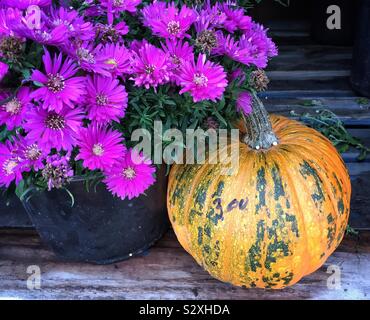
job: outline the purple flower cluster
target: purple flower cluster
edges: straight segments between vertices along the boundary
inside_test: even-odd
[[[267,30],[255,22],[233,3],[217,3],[213,6],[208,2],[200,9],[193,9],[183,6],[179,9],[172,3],[156,1],[142,9],[142,20],[144,25],[150,28],[153,34],[164,39],[162,48],[173,66],[168,69],[165,63],[166,58],[160,51],[154,52],[155,48],[151,47],[139,52],[140,57],[148,56],[147,60],[136,61],[141,67],[137,74],[141,76],[137,82],[138,85],[153,86],[172,80],[181,87],[180,93],[189,92],[195,102],[206,100],[216,101],[221,98],[228,84],[227,77],[225,70],[221,65],[210,61],[211,57],[226,56],[246,66],[254,66],[258,68],[265,68],[269,59],[277,54],[277,47],[267,35]],[[194,48],[186,41],[189,37],[188,31],[193,24],[198,38],[196,39],[202,49],[208,49],[210,56],[199,54],[194,61]],[[169,76],[167,70],[171,71]]]
[[[127,57],[122,57],[119,52],[114,56],[115,51],[128,52],[124,47],[110,46],[102,49],[107,60],[110,59],[107,77],[97,73],[86,73],[82,76],[77,76],[81,68],[70,58],[64,59],[61,53],[56,56],[52,57],[46,49],[43,57],[44,71],[34,70],[30,78],[36,88],[32,90],[28,87],[21,87],[14,97],[8,94],[3,94],[2,98],[4,102],[0,107],[0,124],[6,124],[8,131],[20,126],[26,133],[25,137],[18,135],[14,141],[1,145],[0,163],[2,170],[0,174],[0,185],[8,187],[12,181],[19,183],[22,178],[22,173],[32,170],[41,171],[49,189],[55,187],[60,187],[74,175],[69,163],[72,151],[79,150],[75,160],[81,160],[85,168],[92,170],[100,170],[105,173],[107,184],[110,180],[113,166],[117,171],[121,168],[121,178],[127,181],[123,184],[124,188],[119,192],[113,192],[122,198],[138,196],[150,185],[154,182],[152,167],[148,161],[137,167],[138,173],[133,166],[133,177],[126,178],[123,173],[132,154],[126,150],[120,133],[110,128],[112,121],[118,121],[124,117],[127,104],[127,94],[124,86],[114,74],[122,76],[127,67],[126,63]],[[84,119],[90,119],[89,127],[84,127]],[[118,183],[116,171],[112,179]],[[136,175],[142,179],[137,183]],[[112,184],[108,184],[109,188],[113,190]],[[112,52],[112,56],[107,55]]]
[[[51,0],[0,0],[0,80],[7,78],[11,61],[15,61],[25,45],[31,42],[43,48],[42,67],[32,70],[31,75],[21,81],[21,86],[12,92],[0,90],[0,124],[16,134],[0,145],[0,186],[8,187],[13,180],[17,185],[22,179],[23,174],[32,171],[39,172],[47,183],[48,188],[59,187],[72,178],[74,165],[78,162],[87,170],[101,170],[105,176],[105,183],[110,191],[123,199],[138,196],[154,182],[154,168],[150,161],[130,149],[126,149],[123,138],[114,123],[119,123],[127,114],[129,88],[142,87],[157,92],[159,86],[172,86],[175,93],[188,95],[195,103],[209,100],[215,102],[221,100],[230,83],[237,80],[241,84],[246,80],[243,68],[264,68],[270,58],[277,54],[277,49],[262,26],[253,22],[240,8],[230,2],[212,5],[208,1],[202,6],[191,7],[183,5],[179,6],[173,2],[155,1],[145,6],[138,0],[116,0],[84,1],[88,7],[79,11],[63,5],[53,6]],[[128,15],[133,15],[153,37],[133,41],[129,25],[122,19]],[[242,91],[234,102],[237,110],[246,113],[251,112],[251,95],[246,91]],[[225,56],[235,62],[231,71],[223,66],[221,60]],[[40,10],[37,15],[28,8],[35,4]],[[17,49],[17,53],[7,51],[8,47]]]

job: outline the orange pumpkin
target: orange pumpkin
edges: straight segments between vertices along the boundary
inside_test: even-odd
[[[343,238],[349,217],[351,187],[348,173],[340,156],[328,139],[318,132],[296,121],[281,116],[270,116],[272,133],[279,143],[270,142],[266,148],[239,143],[240,158],[238,174],[231,176],[225,176],[220,173],[225,164],[174,165],[170,172],[167,204],[170,220],[179,241],[188,253],[215,278],[239,286],[277,289],[292,285],[321,266],[337,247]]]

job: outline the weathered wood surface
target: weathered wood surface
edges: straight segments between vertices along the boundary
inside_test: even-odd
[[[108,266],[100,266],[78,263],[69,263],[58,261],[54,254],[42,245],[37,235],[31,231],[0,230],[0,298],[31,299],[249,299],[369,299],[370,291],[370,279],[367,274],[370,269],[370,232],[361,232],[359,237],[347,237],[339,248],[318,271],[306,277],[299,283],[293,286],[279,291],[273,290],[249,289],[238,288],[220,282],[210,277],[180,246],[171,230],[152,248],[142,256]],[[41,270],[41,290],[27,290],[27,267],[31,265],[38,265]],[[341,271],[341,288],[329,289],[327,283],[331,274],[327,273],[329,265]]]

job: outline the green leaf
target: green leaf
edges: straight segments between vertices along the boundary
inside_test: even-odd
[[[364,161],[366,159],[368,152],[368,150],[364,149],[363,148],[360,152],[360,153],[357,159],[359,161]]]
[[[223,123],[227,128],[227,123],[226,121],[219,112],[215,109],[214,110],[214,114],[221,123]]]
[[[73,207],[75,203],[75,200],[73,195],[70,191],[69,189],[65,188],[63,188],[67,193],[69,196],[71,200],[71,207]]]
[[[33,84],[38,87],[42,87],[45,86],[41,83],[37,81],[33,81]]]
[[[22,71],[22,75],[24,79],[24,80],[28,80],[30,77],[30,70],[28,69],[23,69]]]
[[[346,233],[347,235],[351,235],[358,236],[359,232],[353,228],[349,225],[347,225],[346,229]]]
[[[21,180],[19,184],[16,186],[15,193],[16,194],[18,198],[22,200],[22,196],[24,195],[25,189],[25,181],[23,180]]]
[[[336,145],[337,150],[341,153],[343,153],[347,151],[348,151],[349,147],[349,145],[344,143],[341,143]]]
[[[370,104],[370,100],[366,98],[362,97],[359,98],[355,101],[360,105],[366,105]]]

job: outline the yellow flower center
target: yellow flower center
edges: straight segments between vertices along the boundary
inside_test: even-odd
[[[117,62],[114,58],[112,58],[105,61],[105,63],[109,65],[111,65],[115,67],[117,67],[118,63]]]

